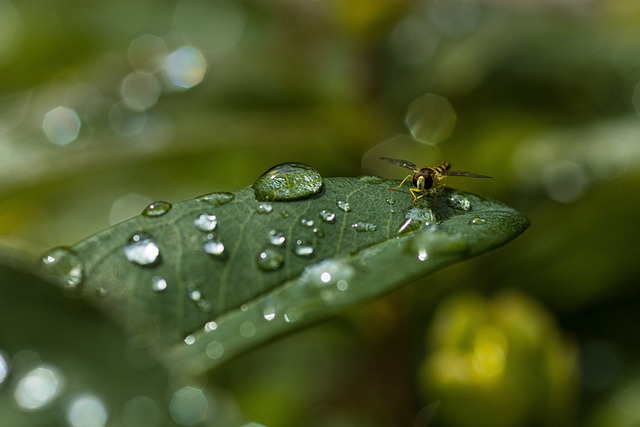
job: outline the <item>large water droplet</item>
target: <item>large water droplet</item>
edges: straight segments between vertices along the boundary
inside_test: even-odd
[[[125,257],[131,262],[142,266],[151,265],[157,262],[160,257],[160,250],[156,242],[152,238],[151,236],[143,232],[136,232],[130,238],[124,248]]]
[[[256,211],[257,213],[262,214],[268,214],[272,212],[273,210],[273,206],[269,203],[261,203],[257,206]]]
[[[377,230],[377,226],[375,224],[366,222],[357,222],[352,224],[352,228],[353,228],[358,232],[372,232]]]
[[[194,221],[194,226],[201,231],[212,231],[216,228],[217,224],[217,219],[216,215],[208,213],[201,213]]]
[[[309,197],[320,192],[323,183],[321,175],[314,169],[307,165],[300,163],[283,163],[272,168],[261,175],[252,186],[255,192],[256,199],[261,201],[280,200],[292,200]]]
[[[221,206],[230,202],[234,199],[234,195],[232,193],[224,192],[215,192],[217,193],[212,193],[200,196],[196,198],[197,201],[211,204],[215,206]]]
[[[258,266],[261,270],[266,271],[273,271],[278,269],[282,266],[284,259],[283,255],[275,249],[270,248],[266,248],[258,253],[256,260]]]
[[[327,209],[324,209],[319,212],[319,217],[320,217],[322,221],[329,223],[334,223],[336,218],[336,214],[332,211]]]
[[[268,243],[274,246],[281,247],[285,245],[286,241],[286,237],[284,233],[280,231],[274,230],[270,230],[269,232]]]
[[[163,215],[170,211],[171,207],[172,207],[171,203],[162,201],[158,201],[150,204],[143,210],[142,215],[148,217],[158,217]]]
[[[472,208],[470,200],[466,197],[458,193],[454,193],[447,198],[447,202],[449,206],[455,209],[464,211],[468,211]]]
[[[167,289],[168,284],[166,280],[162,277],[158,276],[154,276],[151,280],[151,289],[156,292],[161,292]]]
[[[397,232],[398,235],[403,235],[420,230],[423,226],[432,224],[436,222],[436,218],[434,214],[430,209],[424,208],[410,208],[405,215],[405,221],[400,226]]]
[[[84,264],[78,255],[70,249],[65,247],[58,247],[52,249],[42,257],[41,263],[46,271],[54,276],[66,289],[73,290],[78,289],[82,283],[84,276]]]
[[[294,253],[299,256],[305,257],[313,255],[314,249],[312,245],[312,244],[304,240],[297,240],[296,243],[294,250]]]
[[[337,204],[338,208],[345,212],[349,212],[351,211],[351,207],[349,203],[345,201],[341,200],[339,200],[335,203]]]
[[[205,239],[203,246],[204,251],[211,255],[220,256],[224,255],[225,247],[223,243],[220,238],[212,234],[208,234]]]

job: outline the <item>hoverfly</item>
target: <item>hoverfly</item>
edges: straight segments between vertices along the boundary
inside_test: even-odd
[[[447,176],[456,176],[476,178],[492,178],[489,176],[460,171],[450,171],[450,164],[446,161],[436,166],[432,167],[419,168],[412,162],[405,160],[380,157],[380,159],[390,163],[414,171],[413,175],[407,175],[397,187],[389,188],[389,190],[394,190],[398,189],[410,178],[412,178],[413,187],[409,189],[414,200],[411,204],[415,204],[417,200],[425,196],[431,191],[435,190],[436,195],[444,188]]]

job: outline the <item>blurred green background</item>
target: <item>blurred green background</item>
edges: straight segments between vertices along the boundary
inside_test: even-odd
[[[494,176],[492,180],[451,180],[448,184],[496,198],[521,210],[532,220],[531,230],[501,250],[428,277],[344,317],[285,338],[239,358],[210,375],[209,382],[227,393],[247,419],[269,426],[572,426],[631,426],[640,424],[640,333],[636,329],[640,316],[637,210],[640,206],[640,4],[634,0],[216,0],[75,2],[60,0],[29,2],[0,0],[0,244],[12,252],[34,257],[53,245],[69,244],[138,213],[153,200],[176,201],[215,191],[231,191],[247,186],[268,167],[288,160],[309,163],[325,176],[351,176],[370,173],[403,178],[403,170],[378,162],[377,156],[405,158],[425,167],[447,159],[455,168]]]

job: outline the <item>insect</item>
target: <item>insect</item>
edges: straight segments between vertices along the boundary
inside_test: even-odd
[[[446,180],[448,176],[456,176],[476,178],[490,178],[492,177],[468,172],[456,171],[450,171],[450,164],[446,161],[436,166],[432,167],[419,168],[412,162],[405,160],[380,157],[380,159],[395,165],[414,171],[413,175],[407,175],[397,187],[389,188],[389,190],[394,190],[398,189],[410,178],[412,178],[413,187],[409,188],[414,200],[411,204],[415,204],[417,200],[425,196],[432,190],[436,196],[444,188]]]

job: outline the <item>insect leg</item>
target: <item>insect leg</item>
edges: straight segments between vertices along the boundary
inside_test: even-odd
[[[414,175],[407,175],[397,187],[392,187],[394,188],[389,187],[388,190],[396,190],[402,187],[402,186],[407,180],[408,179],[412,177]]]

